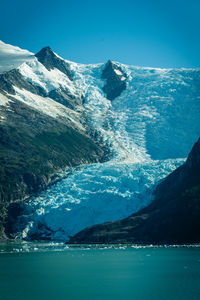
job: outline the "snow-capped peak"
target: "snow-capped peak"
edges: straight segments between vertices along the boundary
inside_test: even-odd
[[[42,63],[45,67],[49,71],[56,68],[57,69],[66,75],[67,75],[70,80],[73,80],[73,77],[69,64],[62,59],[57,56],[51,49],[49,46],[44,48],[43,48],[35,55],[40,63]]]

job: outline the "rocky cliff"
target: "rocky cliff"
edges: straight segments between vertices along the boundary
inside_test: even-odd
[[[110,100],[114,100],[116,97],[120,96],[122,92],[126,89],[126,80],[127,76],[125,72],[123,71],[121,67],[114,63],[109,60],[106,64],[103,70],[102,75],[102,79],[106,80],[106,82],[103,88],[103,90],[106,94],[108,99]]]

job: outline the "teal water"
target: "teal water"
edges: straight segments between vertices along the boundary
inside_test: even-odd
[[[0,264],[0,300],[52,300],[101,299],[105,300],[118,299],[179,300],[177,299],[185,300],[200,299],[200,247],[137,247],[133,248],[129,247],[87,247],[83,248],[79,247],[71,247],[67,248],[63,245],[50,246],[33,247],[25,245],[25,247],[1,245]]]

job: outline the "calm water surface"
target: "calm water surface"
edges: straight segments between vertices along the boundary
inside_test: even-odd
[[[108,300],[115,299],[126,299],[175,300],[182,299],[187,300],[200,300],[200,247],[109,247],[71,247],[67,248],[62,244],[29,244],[25,243],[16,245],[4,244],[0,244],[0,300],[64,300],[89,299],[93,300],[98,299]]]

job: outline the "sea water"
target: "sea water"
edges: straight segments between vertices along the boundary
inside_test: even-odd
[[[1,244],[0,249],[0,300],[64,300],[89,299],[93,300],[130,299],[167,300],[185,300],[200,299],[200,246],[187,246],[181,247],[175,246],[167,247],[118,245],[84,246],[67,246],[61,243],[54,244],[50,243],[41,244],[28,243],[20,244]]]

